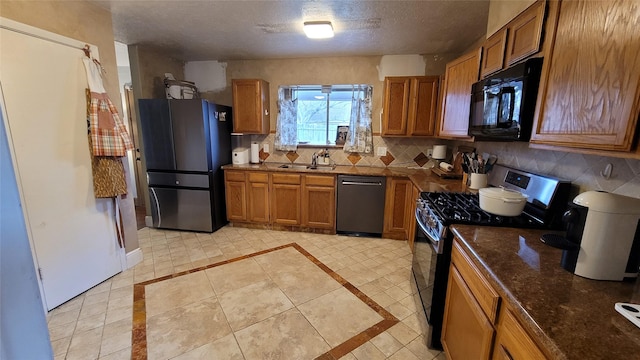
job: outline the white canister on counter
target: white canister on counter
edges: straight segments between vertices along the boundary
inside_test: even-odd
[[[469,176],[469,188],[472,189],[479,189],[487,187],[487,174],[479,173],[471,173]]]

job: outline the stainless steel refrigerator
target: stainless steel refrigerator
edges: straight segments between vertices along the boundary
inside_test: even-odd
[[[213,104],[201,99],[183,100],[151,99],[139,99],[140,118],[147,171],[147,177],[153,226],[159,228],[208,232],[213,232],[226,224],[224,177],[220,166],[231,163],[231,144],[232,116],[231,107]]]

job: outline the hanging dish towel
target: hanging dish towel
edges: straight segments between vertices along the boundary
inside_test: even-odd
[[[128,133],[118,114],[117,110],[110,100],[102,83],[101,68],[93,59],[86,57],[83,60],[87,76],[90,92],[89,119],[89,130],[92,141],[92,152],[94,156],[111,156],[120,157],[125,156],[127,150],[133,150],[134,146]]]
[[[123,124],[118,115],[117,110],[111,102],[102,83],[101,72],[101,65],[87,55],[83,60],[88,80],[89,88],[86,92],[87,110],[88,141],[91,158],[94,193],[95,198],[114,198],[118,196],[127,194],[127,188],[124,169],[121,157],[126,155],[127,150],[133,149],[133,144]]]
[[[94,196],[97,198],[107,198],[118,197],[116,196],[127,194],[127,187],[125,177],[125,173],[121,158],[115,157],[92,156],[91,155],[91,160],[93,180]],[[88,136],[90,146],[92,141],[90,136]]]

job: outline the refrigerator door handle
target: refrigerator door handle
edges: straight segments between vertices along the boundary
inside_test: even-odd
[[[154,188],[150,188],[151,191],[154,198],[154,201],[156,209],[158,216],[158,222],[157,227],[160,227],[162,222],[162,218],[160,210],[160,208],[158,200],[157,195]]]

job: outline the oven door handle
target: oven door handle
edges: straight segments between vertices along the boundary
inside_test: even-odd
[[[444,246],[441,238],[435,239],[425,227],[418,219],[418,214],[416,210],[416,222],[419,228],[429,241],[429,242],[431,246],[437,254],[442,254]]]

